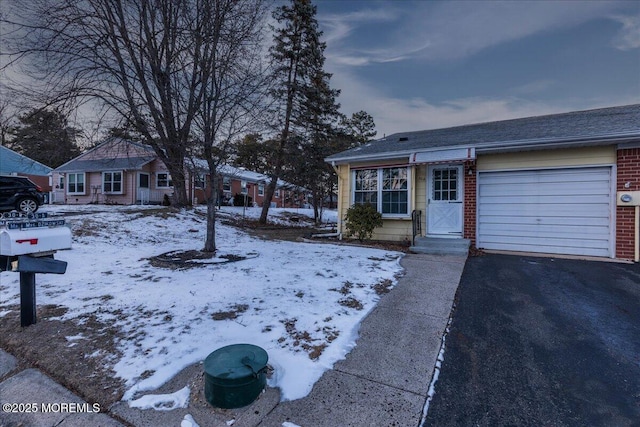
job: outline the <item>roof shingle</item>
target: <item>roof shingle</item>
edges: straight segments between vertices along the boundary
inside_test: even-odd
[[[574,140],[590,141],[626,135],[640,137],[640,104],[630,105],[508,120],[467,125],[448,128],[410,132],[397,133],[352,149],[329,156],[326,160],[333,161],[363,158],[370,156],[383,157],[386,153],[390,156],[401,153],[431,149],[461,146],[467,147],[490,146],[500,147],[525,142],[541,145]]]

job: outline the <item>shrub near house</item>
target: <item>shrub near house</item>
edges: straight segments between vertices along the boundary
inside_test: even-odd
[[[349,236],[354,235],[360,242],[370,239],[375,229],[383,225],[382,216],[371,204],[355,204],[347,210],[345,221],[345,226]]]

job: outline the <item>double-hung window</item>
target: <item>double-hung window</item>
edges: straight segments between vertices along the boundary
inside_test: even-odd
[[[118,194],[123,194],[122,182],[123,175],[121,171],[115,172],[103,172],[102,177],[102,187],[103,193]]]
[[[356,170],[355,173],[354,200],[354,204],[369,204],[378,209],[378,169],[364,169],[362,170]]]
[[[173,186],[170,174],[166,173],[157,173],[156,187],[159,188],[168,188]]]
[[[394,167],[390,168],[362,169],[354,171],[353,176],[354,183],[353,188],[353,204],[370,204],[384,215],[389,217],[398,216],[400,217],[409,215],[410,211],[409,202],[410,181],[408,167]]]
[[[199,173],[194,176],[194,187],[203,189],[207,186],[205,184],[206,182],[206,175],[203,173]]]
[[[85,173],[67,173],[67,194],[85,194]]]
[[[381,212],[384,214],[397,214],[404,215],[409,213],[408,208],[408,171],[405,166],[400,168],[390,168],[381,170],[382,180],[382,207]]]

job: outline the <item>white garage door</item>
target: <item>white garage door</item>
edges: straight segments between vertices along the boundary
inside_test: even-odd
[[[612,256],[612,198],[611,177],[612,171],[610,167],[495,172],[480,172],[478,192],[478,248],[596,256]]]

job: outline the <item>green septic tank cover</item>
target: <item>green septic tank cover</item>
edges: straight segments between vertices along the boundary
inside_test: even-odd
[[[204,366],[205,370],[205,398],[213,407],[230,408],[237,408],[250,404],[259,396],[266,384],[266,365],[268,358],[266,351],[254,345],[246,344],[235,344],[218,349],[209,355],[205,360]]]
[[[248,378],[254,377],[265,367],[268,361],[268,355],[266,351],[260,347],[249,344],[234,344],[219,349],[213,352],[205,359],[204,366],[205,373],[221,382],[231,384],[238,382],[244,382]]]

